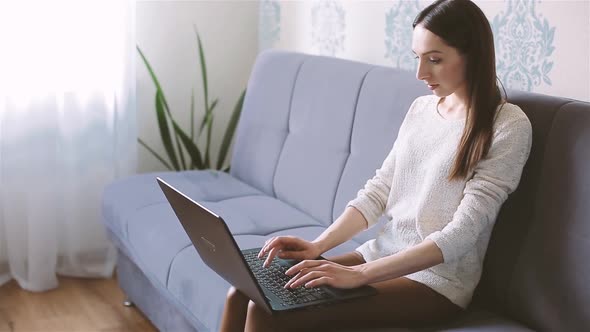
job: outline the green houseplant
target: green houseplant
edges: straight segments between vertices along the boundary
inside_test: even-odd
[[[155,100],[155,108],[161,139],[167,155],[167,159],[157,153],[140,138],[138,138],[138,143],[144,147],[170,170],[213,169],[213,163],[210,150],[214,112],[218,102],[217,97],[209,103],[209,95],[206,64],[203,47],[200,36],[195,27],[198,44],[199,57],[204,94],[204,114],[199,127],[198,133],[195,133],[195,116],[194,89],[191,97],[190,120],[190,133],[186,133],[179,125],[173,116],[161,86],[153,69],[138,45],[137,50],[143,61],[156,87]],[[240,116],[246,91],[244,89],[235,105],[222,140],[215,167],[218,171],[222,169]],[[203,152],[197,145],[198,140],[205,133],[205,148]],[[229,171],[229,166],[222,171]]]

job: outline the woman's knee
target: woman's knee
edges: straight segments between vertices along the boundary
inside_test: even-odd
[[[248,297],[232,285],[228,290],[226,297],[229,298],[246,298]]]
[[[247,315],[246,327],[246,331],[275,331],[273,324],[273,317],[268,313],[260,306],[254,302],[250,300],[248,304]]]
[[[229,303],[247,303],[247,301],[249,301],[248,297],[241,292],[233,286],[229,288],[229,289],[226,296],[226,302]]]
[[[263,309],[254,302],[251,299],[248,304],[248,315],[256,315],[258,316],[263,314],[264,313]]]
[[[227,298],[235,298],[233,297],[239,296],[239,291],[233,286],[231,286],[228,290],[226,297]]]

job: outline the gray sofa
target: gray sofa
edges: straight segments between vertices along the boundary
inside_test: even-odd
[[[375,172],[392,146],[406,111],[415,97],[431,93],[410,72],[339,59],[278,51],[267,51],[260,54],[252,72],[236,137],[230,174],[214,171],[167,172],[132,176],[116,181],[106,188],[103,198],[103,221],[119,252],[117,271],[120,286],[130,299],[161,331],[217,331],[228,284],[205,266],[177,220],[154,179],[159,176],[224,217],[241,248],[259,247],[270,235],[291,234],[311,240],[321,233],[343,210],[346,204]],[[533,124],[533,147],[519,187],[503,206],[491,239],[482,278],[467,314],[449,324],[421,330],[470,331],[581,331],[590,329],[590,104],[568,99],[509,90],[508,101],[521,106]],[[375,234],[379,225],[325,254],[336,254],[351,250]],[[407,330],[402,327],[388,331]]]

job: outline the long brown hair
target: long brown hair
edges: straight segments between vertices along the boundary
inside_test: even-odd
[[[457,150],[453,167],[449,175],[450,180],[465,178],[478,162],[486,156],[490,148],[493,134],[493,123],[497,107],[502,103],[502,96],[497,83],[493,35],[489,22],[478,6],[468,0],[438,0],[430,5],[420,12],[413,23],[414,28],[419,24],[426,29],[440,37],[448,45],[457,49],[464,57],[466,61],[466,78],[469,98],[467,108],[464,131]]]

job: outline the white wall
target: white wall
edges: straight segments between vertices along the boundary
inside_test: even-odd
[[[216,157],[230,114],[241,92],[246,86],[251,69],[258,51],[258,1],[137,1],[137,43],[150,62],[159,79],[175,119],[189,132],[191,88],[195,88],[195,119],[199,124],[204,112],[204,107],[201,76],[196,35],[193,28],[193,23],[197,26],[203,43],[208,73],[210,102],[217,96],[220,100],[215,112],[212,145],[212,158]],[[155,88],[141,59],[138,54],[137,59],[137,107],[138,135],[161,155],[165,156],[165,151],[162,145],[156,119],[154,106]],[[143,147],[139,146],[138,173],[165,170],[164,166]],[[205,135],[199,141],[200,145],[205,142]]]

